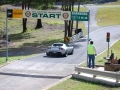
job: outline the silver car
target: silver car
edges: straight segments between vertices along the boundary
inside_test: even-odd
[[[55,43],[50,46],[48,46],[46,53],[47,56],[49,56],[53,54],[61,55],[67,57],[68,53],[70,55],[71,54],[72,55],[74,51],[74,47],[70,45],[62,43]]]

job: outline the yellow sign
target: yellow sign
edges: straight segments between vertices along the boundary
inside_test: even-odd
[[[23,10],[19,9],[13,9],[12,14],[12,18],[23,18]]]
[[[69,42],[70,41],[70,37],[67,37],[66,36],[65,41]]]

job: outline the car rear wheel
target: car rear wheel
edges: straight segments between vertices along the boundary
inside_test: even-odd
[[[50,56],[50,54],[48,53],[45,54],[48,56]]]
[[[70,54],[71,55],[73,55],[74,50],[72,50]]]
[[[67,57],[68,55],[67,50],[64,55],[64,57]]]

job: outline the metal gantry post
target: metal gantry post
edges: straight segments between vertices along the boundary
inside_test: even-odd
[[[6,63],[8,60],[8,23],[7,10],[7,6],[6,8]]]
[[[88,14],[89,12],[88,19],[89,17],[88,22],[88,36],[87,43],[87,47],[89,44],[89,31],[90,19],[90,9],[89,11]],[[87,51],[87,68],[88,66],[88,49]]]

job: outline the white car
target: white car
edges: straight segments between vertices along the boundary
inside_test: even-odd
[[[46,53],[47,56],[49,56],[53,54],[62,55],[66,57],[67,57],[68,53],[70,55],[71,54],[72,55],[74,51],[74,47],[70,45],[62,43],[55,43],[50,46],[48,46]]]

